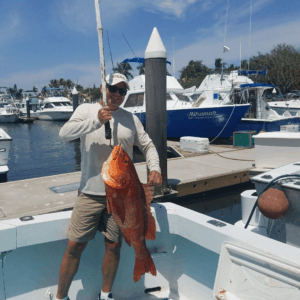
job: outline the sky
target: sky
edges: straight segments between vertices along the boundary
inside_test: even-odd
[[[209,67],[214,68],[215,59],[220,57],[229,64],[240,65],[240,43],[243,60],[260,52],[266,53],[279,43],[291,44],[297,48],[300,47],[300,1],[292,0],[252,0],[251,39],[250,38],[250,14],[251,0],[100,0],[100,7],[103,30],[106,74],[112,72],[111,49],[113,64],[135,56],[143,57],[154,26],[157,28],[167,52],[167,59],[171,62],[175,61],[175,74],[172,66],[168,65],[168,71],[178,79],[180,75],[179,71],[192,60],[201,60]],[[51,0],[47,1],[29,0],[11,0],[9,1],[0,1],[1,16],[0,21],[0,86],[12,87],[16,83],[18,88],[31,89],[35,83],[40,89],[52,79],[69,79],[85,87],[99,86],[101,82],[100,59],[94,0]],[[138,63],[132,63],[134,77],[138,74]],[[223,54],[224,41],[230,51]],[[130,45],[129,47],[123,36],[123,34]]]

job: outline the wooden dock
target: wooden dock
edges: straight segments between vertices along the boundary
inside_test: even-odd
[[[168,146],[171,146],[186,157],[174,158],[168,160],[168,183],[174,190],[178,191],[176,197],[180,197],[242,183],[249,181],[249,173],[254,163],[254,149],[236,148],[228,146],[210,146],[211,153],[201,155],[194,153],[180,151],[179,142],[168,142]],[[29,215],[35,215],[72,209],[76,200],[79,184],[81,172],[72,173],[8,182],[0,184],[0,220],[5,219],[17,218]],[[147,183],[147,178],[146,163],[136,163],[135,165],[141,182]]]

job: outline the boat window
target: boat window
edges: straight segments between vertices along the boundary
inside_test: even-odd
[[[49,103],[46,103],[44,107],[45,108],[51,108],[52,110],[53,106]]]
[[[200,94],[196,93],[198,94],[194,94],[191,96],[189,96],[193,99],[191,100],[196,100],[200,97],[201,93]]]
[[[182,101],[190,102],[189,98],[187,96],[180,94],[176,94],[177,98]]]
[[[143,106],[144,102],[144,93],[139,93],[137,97],[137,102],[136,106]]]
[[[136,104],[137,94],[133,94],[129,95],[129,96],[124,106],[125,107],[134,107]]]
[[[129,95],[129,96],[124,106],[124,107],[128,107],[143,106],[144,102],[144,93],[137,93]]]
[[[167,93],[166,96],[166,101],[172,101],[173,100],[169,93]]]

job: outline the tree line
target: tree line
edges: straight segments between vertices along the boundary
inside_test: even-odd
[[[193,86],[199,87],[201,83],[207,75],[213,72],[221,72],[223,67],[223,72],[227,72],[240,69],[245,70],[267,70],[266,76],[260,75],[248,75],[255,82],[262,82],[278,86],[283,95],[292,90],[300,90],[300,50],[291,45],[285,44],[278,44],[269,52],[264,54],[260,52],[256,55],[250,58],[250,66],[248,60],[242,60],[239,66],[232,64],[228,65],[219,58],[215,58],[215,68],[211,69],[204,64],[202,60],[193,60],[189,61],[188,65],[182,68],[179,72],[180,76],[178,81],[185,89]],[[99,87],[94,86],[85,88],[79,84],[75,84],[72,80],[61,78],[59,79],[51,79],[49,83],[49,87],[62,88],[64,96],[69,97],[74,85],[78,91],[87,98],[92,101],[99,99],[101,95]],[[128,80],[134,79],[132,73],[133,69],[129,62],[126,63],[120,62],[113,68],[113,72],[117,72],[125,75]],[[17,99],[22,99],[23,89],[18,89],[16,83],[12,88],[8,88],[7,92]],[[139,71],[139,75],[145,74],[145,63],[140,63],[136,69]],[[33,86],[33,91],[38,92],[37,88]],[[166,75],[171,75],[166,68]],[[45,85],[42,90],[47,87]]]
[[[184,67],[179,71],[180,75],[179,82],[184,88],[188,88],[194,86],[200,87],[199,86],[205,77],[207,75],[214,71],[220,72],[223,65],[223,72],[225,72],[242,69],[243,70],[267,70],[266,76],[260,75],[248,75],[255,82],[262,82],[275,85],[279,88],[283,95],[292,90],[300,90],[300,50],[291,45],[285,44],[283,43],[276,46],[269,52],[264,54],[260,52],[256,55],[251,57],[249,67],[248,64],[248,60],[242,60],[240,65],[236,66],[231,63],[228,67],[226,62],[222,62],[221,58],[215,59],[215,69],[211,69],[208,67],[200,60],[195,61],[191,60],[188,65]]]

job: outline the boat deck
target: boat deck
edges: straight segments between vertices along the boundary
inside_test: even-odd
[[[179,193],[175,196],[179,197],[202,192],[249,181],[249,172],[254,162],[254,148],[249,149],[241,148],[235,148],[228,146],[213,146],[209,149],[214,152],[201,155],[193,153],[188,157],[174,158],[168,160],[168,184]],[[24,216],[42,214],[72,209],[75,203],[81,172],[74,172],[65,174],[8,182],[0,184],[0,220],[6,219],[17,218]],[[147,182],[147,176],[146,163],[137,163],[135,166],[139,175],[141,182]],[[169,145],[178,146],[178,142],[168,142]]]

